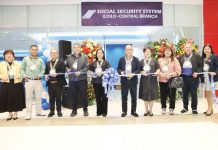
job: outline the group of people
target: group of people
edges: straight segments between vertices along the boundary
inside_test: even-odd
[[[145,111],[144,116],[154,116],[152,111],[154,100],[160,98],[162,110],[162,114],[166,114],[167,108],[166,101],[169,97],[169,114],[174,115],[176,92],[177,89],[169,86],[169,83],[173,78],[181,76],[183,80],[184,84],[182,88],[183,105],[183,109],[181,110],[181,114],[188,112],[189,108],[189,94],[191,97],[191,107],[193,116],[198,114],[197,107],[198,101],[197,94],[197,90],[199,83],[199,77],[203,83],[204,82],[205,93],[208,105],[207,110],[203,113],[207,116],[211,116],[213,113],[213,99],[212,88],[213,84],[218,81],[218,57],[214,54],[212,46],[208,44],[204,46],[202,52],[202,56],[194,52],[191,44],[186,42],[184,49],[185,49],[184,54],[179,57],[175,57],[173,49],[170,47],[165,46],[163,53],[163,57],[157,60],[152,57],[153,52],[151,48],[147,47],[143,49],[144,54],[144,58],[140,61],[135,57],[133,55],[133,49],[131,45],[127,45],[125,48],[125,57],[120,58],[117,69],[119,73],[125,76],[121,76],[121,84],[122,106],[122,112],[121,117],[125,117],[127,114],[127,102],[128,92],[130,89],[131,99],[131,115],[138,117],[138,114],[136,113],[137,99],[137,80],[138,74],[141,74],[139,89],[139,99],[143,99],[145,106]]]
[[[62,117],[61,102],[62,87],[67,84],[65,77],[66,71],[69,75],[69,84],[72,101],[72,112],[69,116],[73,117],[77,115],[78,101],[81,100],[83,105],[83,115],[88,116],[87,79],[87,71],[96,75],[91,78],[96,98],[97,116],[101,116],[106,117],[108,110],[108,98],[102,85],[102,77],[105,70],[111,67],[109,62],[105,58],[104,51],[101,49],[96,52],[96,60],[90,64],[87,56],[81,54],[81,48],[80,44],[75,43],[72,48],[73,53],[67,56],[67,60],[60,60],[58,50],[52,48],[50,52],[51,59],[45,66],[42,59],[38,57],[38,46],[33,44],[30,48],[30,54],[24,58],[21,64],[15,61],[15,55],[13,50],[5,50],[3,54],[5,60],[0,63],[0,77],[2,84],[0,92],[0,113],[5,112],[9,112],[9,116],[7,120],[14,120],[18,119],[17,112],[26,108],[26,120],[32,119],[32,102],[34,97],[36,108],[36,116],[46,116],[42,113],[41,102],[41,97],[43,88],[42,83],[43,78],[47,81],[49,98],[50,110],[48,117],[54,116],[56,109],[58,117]],[[182,90],[183,94],[183,108],[180,113],[186,113],[189,108],[189,93],[192,101],[191,107],[193,115],[197,115],[197,92],[199,77],[203,78],[208,107],[204,113],[207,117],[213,114],[212,87],[212,78],[215,83],[218,79],[218,57],[214,55],[213,50],[211,45],[204,45],[202,52],[202,56],[194,52],[191,44],[187,43],[185,46],[185,52],[180,58],[175,57],[172,47],[165,47],[162,58],[157,60],[152,57],[153,50],[149,47],[143,48],[144,57],[141,61],[133,55],[133,49],[132,45],[126,45],[125,50],[125,56],[121,57],[118,64],[117,70],[121,77],[121,88],[122,110],[121,118],[127,115],[128,96],[129,90],[131,95],[131,115],[135,117],[139,116],[136,111],[137,105],[137,95],[138,75],[141,76],[140,81],[138,98],[144,100],[145,109],[144,116],[153,116],[152,110],[154,101],[160,97],[162,110],[162,114],[166,114],[167,108],[166,101],[169,97],[169,114],[174,115],[176,93],[176,89],[169,86],[169,82],[173,77],[182,76],[184,83]]]

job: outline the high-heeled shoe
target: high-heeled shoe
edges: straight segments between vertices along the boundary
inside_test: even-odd
[[[12,116],[6,119],[8,121],[12,120]]]
[[[211,116],[213,114],[213,110],[212,109],[211,113],[207,113],[206,111],[206,116]]]
[[[16,117],[13,117],[13,120],[17,120],[18,119],[17,115]]]
[[[153,113],[151,112],[149,112],[149,116],[153,116]]]
[[[149,111],[145,113],[144,112],[144,116],[148,116],[149,115]]]

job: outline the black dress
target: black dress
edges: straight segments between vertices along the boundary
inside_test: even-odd
[[[25,102],[25,98],[24,89],[22,83],[18,83],[14,84],[14,80],[12,79],[10,79],[10,83],[2,83],[0,95],[0,113],[7,112],[13,112],[22,111],[25,107],[26,109]]]
[[[139,98],[146,101],[150,101],[155,100],[159,98],[158,87],[157,76],[150,75],[148,76],[144,76],[142,75],[140,80],[139,93]],[[156,71],[159,67],[158,62],[156,60],[152,59],[149,64],[150,68],[149,74],[150,73],[155,73]],[[144,64],[145,66],[144,59],[140,61],[140,71],[143,71]]]
[[[14,79],[10,79],[10,82],[8,83],[4,83],[6,82],[1,83],[0,96],[0,113],[7,112],[13,112],[22,111],[25,107],[26,109],[25,102],[25,97],[24,88],[22,84],[23,83],[14,83]]]

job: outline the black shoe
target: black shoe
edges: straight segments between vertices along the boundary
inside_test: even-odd
[[[104,114],[101,116],[105,117],[108,115]]]
[[[97,114],[97,116],[101,116],[103,114]]]
[[[127,113],[123,112],[121,115],[121,117],[126,117]]]
[[[144,116],[148,116],[149,115],[149,111],[146,113],[144,113]]]
[[[77,111],[71,111],[73,112],[69,115],[72,117],[75,117],[77,115]]]
[[[206,116],[210,116],[214,113],[212,111],[211,113],[207,114],[209,113],[206,113]]]
[[[12,120],[12,116],[6,119],[8,121]]]
[[[149,112],[149,116],[153,116],[153,113],[151,112]]]
[[[140,116],[135,112],[130,114],[133,116],[136,117]]]
[[[84,111],[84,116],[87,117],[85,116],[89,116],[89,114],[87,110]]]
[[[63,117],[63,114],[61,112],[57,112],[58,117]]]
[[[205,115],[207,116],[211,116],[213,114],[213,110],[212,109],[211,113],[207,113],[207,111]]]
[[[207,113],[207,112],[206,110],[205,112],[202,113],[206,115]]]
[[[13,117],[13,120],[17,120],[19,118],[17,117]]]
[[[182,114],[183,114],[187,112],[187,111],[188,110],[184,109],[179,112]]]
[[[54,116],[56,114],[54,112],[50,112],[48,115],[49,118]]]
[[[197,110],[193,110],[192,113],[193,115],[197,115],[198,114]]]

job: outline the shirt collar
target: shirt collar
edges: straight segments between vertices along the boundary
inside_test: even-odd
[[[29,54],[29,58],[32,59],[38,59],[38,56],[34,57],[30,55]]]
[[[133,58],[133,55],[132,57],[127,59],[126,55],[125,58],[125,60],[129,62],[132,62]]]
[[[76,56],[73,52],[72,56],[75,57],[76,57]],[[77,56],[79,57],[81,57],[81,53]]]

